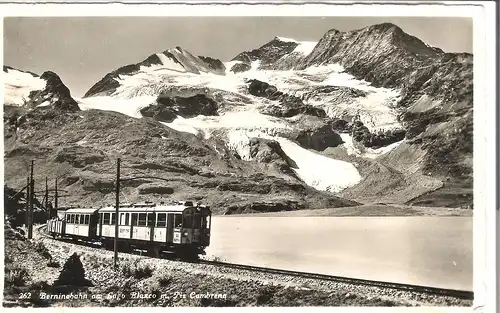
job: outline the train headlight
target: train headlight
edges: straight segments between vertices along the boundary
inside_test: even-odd
[[[186,232],[182,234],[185,236],[188,236],[188,233]]]

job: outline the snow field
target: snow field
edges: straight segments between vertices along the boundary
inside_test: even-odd
[[[78,103],[80,109],[84,110],[95,109],[107,111],[113,111],[121,113],[134,118],[143,118],[139,110],[144,107],[156,101],[156,96],[143,96],[137,97],[130,99],[124,99],[116,97],[98,96],[96,97],[91,97],[80,99],[75,99]]]
[[[256,79],[270,83],[283,92],[300,95],[300,91],[308,87],[333,85],[356,88],[368,92],[368,96],[353,99],[345,103],[332,103],[328,101],[328,96],[312,100],[307,103],[321,107],[332,117],[359,115],[364,124],[372,131],[384,129],[400,128],[396,112],[393,107],[399,95],[397,91],[383,88],[375,88],[366,82],[357,80],[345,72],[340,65],[332,65],[312,67],[301,71],[280,71],[258,70],[259,61],[253,62],[249,71],[240,73],[228,72],[232,65],[239,62],[235,61],[225,63],[227,71],[225,76],[208,73],[193,74],[180,69],[177,63],[173,64],[168,57],[159,55],[163,65],[154,65],[150,67],[141,67],[141,71],[134,75],[124,75],[119,78],[120,86],[111,97],[93,97],[80,100],[81,109],[96,109],[116,111],[135,118],[140,118],[140,108],[155,102],[157,96],[163,89],[178,86],[184,88],[209,88],[227,91],[249,99],[252,103],[234,108],[218,116],[199,116],[187,119],[178,116],[172,123],[162,123],[175,130],[204,136],[207,140],[216,132],[226,134],[226,146],[240,155],[242,159],[250,161],[250,138],[255,137],[277,140],[286,154],[296,165],[294,172],[307,184],[321,191],[337,192],[361,182],[361,177],[355,166],[351,163],[330,158],[305,149],[283,136],[292,129],[287,120],[258,113],[259,106],[267,105],[269,100],[249,95],[246,87],[249,79]],[[348,134],[342,134],[345,149],[351,154],[372,158],[387,152],[396,147],[399,143],[380,149],[371,149],[356,145]],[[293,51],[305,54],[309,53],[317,43],[302,43]],[[315,80],[310,80],[307,76],[313,76]],[[289,40],[283,37],[279,40]]]
[[[21,106],[24,105],[24,100],[28,101],[30,92],[39,90],[43,90],[46,86],[46,82],[45,80],[27,73],[12,69],[7,69],[7,72],[3,72],[4,94],[4,103],[9,104]]]

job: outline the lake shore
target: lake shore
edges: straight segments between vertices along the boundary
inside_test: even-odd
[[[304,210],[274,212],[258,213],[229,215],[232,216],[237,216],[288,217],[310,217],[317,216],[334,217],[365,216],[363,217],[376,216],[380,217],[387,216],[432,216],[455,217],[459,216],[464,217],[473,217],[473,210],[457,208],[437,207],[426,207],[390,204],[367,204],[353,207],[344,207],[320,209],[310,210],[312,209]]]

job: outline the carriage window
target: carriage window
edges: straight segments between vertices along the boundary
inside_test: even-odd
[[[209,216],[205,216],[205,223],[204,227],[207,229],[210,229],[211,223],[211,217]]]
[[[156,213],[148,213],[147,215],[147,219],[148,221],[147,222],[149,227],[154,227],[156,222]]]
[[[193,228],[193,215],[189,214],[190,215],[186,214],[183,217],[183,228]]]
[[[137,226],[138,216],[138,214],[136,213],[132,213],[131,216],[131,225],[136,226]]]
[[[197,213],[194,216],[194,228],[196,229],[200,229],[201,227],[201,214]]]
[[[139,226],[146,226],[146,213],[139,213],[138,227]]]
[[[182,215],[180,214],[175,214],[174,223],[174,227],[177,228],[181,227],[182,225]]]
[[[85,215],[84,218],[84,224],[89,225],[90,215]]]
[[[113,225],[115,224],[116,220],[116,213],[111,213],[111,219],[110,224]]]
[[[108,225],[110,221],[110,213],[104,213],[103,220],[103,222],[101,222],[105,225]]]
[[[77,214],[75,218],[75,224],[80,224],[80,214]]]
[[[125,225],[129,225],[129,215],[131,214],[127,213],[125,215]]]
[[[158,213],[157,223],[157,227],[165,227],[166,225],[166,215],[167,217],[166,213]]]
[[[72,225],[75,221],[75,215],[74,214],[70,214],[70,222]]]
[[[67,214],[66,217],[66,222],[68,222],[69,224],[70,220],[70,214]]]
[[[120,213],[120,218],[119,225],[126,225],[125,222],[125,213]]]

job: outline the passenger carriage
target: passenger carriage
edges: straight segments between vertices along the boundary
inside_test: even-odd
[[[66,220],[65,234],[74,238],[82,237],[87,238],[91,240],[96,239],[97,230],[98,208],[77,208],[75,209],[70,209],[65,212],[65,222]]]
[[[99,221],[97,227],[97,235],[106,244],[111,245],[115,236],[115,223],[118,222],[119,233],[118,237],[120,242],[147,248],[155,254],[162,250],[172,251],[178,253],[195,254],[204,253],[204,248],[210,244],[211,211],[209,207],[196,205],[191,202],[180,202],[173,205],[156,205],[152,203],[125,205],[120,206],[117,220],[115,207],[106,207],[99,210]]]
[[[95,226],[97,222],[97,209],[90,209],[75,207],[68,207],[64,208],[60,208],[57,212],[56,217],[47,221],[47,231],[55,237],[57,235],[62,236],[91,238],[91,239],[95,238],[96,231]]]

